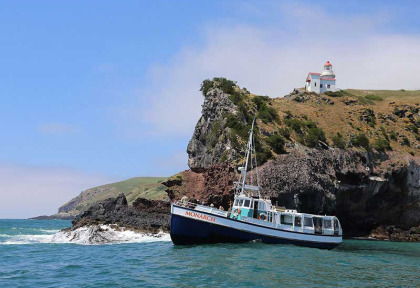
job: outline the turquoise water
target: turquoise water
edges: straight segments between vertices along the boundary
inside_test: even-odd
[[[188,247],[176,247],[169,241],[105,245],[83,245],[64,243],[51,243],[52,235],[59,229],[70,226],[70,221],[0,220],[0,287],[338,287],[420,287],[420,243],[397,243],[355,240],[345,240],[342,245],[331,251],[283,245],[270,245],[259,243],[209,245]]]

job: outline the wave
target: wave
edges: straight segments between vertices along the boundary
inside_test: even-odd
[[[0,245],[20,245],[26,244],[47,243],[51,243],[51,241],[54,235],[4,235],[3,237],[7,239],[3,242],[0,242]]]
[[[86,245],[112,244],[133,243],[142,243],[162,241],[170,241],[170,237],[168,233],[160,232],[156,234],[138,232],[115,225],[92,225],[71,230],[64,230],[60,231],[56,230],[43,230],[42,232],[56,233],[54,234],[49,234],[37,235],[33,234],[25,235],[4,235],[6,239],[0,241],[0,245],[19,245],[26,244],[49,243],[70,243]]]

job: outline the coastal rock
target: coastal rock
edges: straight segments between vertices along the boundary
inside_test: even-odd
[[[157,233],[160,231],[169,232],[169,218],[170,206],[169,202],[159,201],[154,201],[143,199],[138,199],[135,201],[133,206],[129,205],[124,194],[120,194],[118,197],[109,199],[95,203],[73,220],[71,229],[74,230],[78,228],[91,225],[108,224],[115,224],[119,226],[149,233]],[[142,203],[150,203],[147,205],[142,205]]]
[[[156,233],[147,233],[130,228],[121,227],[117,225],[107,225],[99,224],[97,225],[88,225],[72,229],[65,229],[55,234],[50,242],[55,243],[64,243],[89,244],[101,244],[143,242],[151,241],[168,240],[168,234],[162,232]]]
[[[191,169],[195,171],[202,169],[210,168],[213,164],[217,164],[223,153],[230,159],[234,158],[238,151],[232,148],[232,146],[228,137],[223,137],[221,129],[224,125],[222,123],[226,121],[223,116],[226,113],[236,114],[239,108],[229,99],[230,94],[225,93],[219,88],[214,88],[209,90],[205,96],[203,105],[202,106],[202,115],[197,123],[192,137],[187,148],[187,152],[189,156],[188,160],[188,164]]]

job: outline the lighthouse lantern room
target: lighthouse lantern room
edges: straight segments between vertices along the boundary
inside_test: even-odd
[[[336,90],[335,85],[335,80],[336,82],[334,71],[333,73],[332,65],[328,60],[324,65],[324,69],[322,73],[318,73],[312,72],[309,73],[306,79],[305,90],[310,91],[318,93],[324,93],[327,91],[334,91]]]

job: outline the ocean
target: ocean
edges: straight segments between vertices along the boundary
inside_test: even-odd
[[[420,243],[403,243],[360,240],[344,240],[343,244],[331,251],[287,245],[271,245],[260,243],[224,244],[178,247],[173,245],[168,234],[158,238],[129,235],[116,244],[88,245],[70,243],[65,239],[58,239],[53,237],[60,229],[71,226],[70,221],[54,220],[0,220],[0,287],[7,287],[420,287]]]

